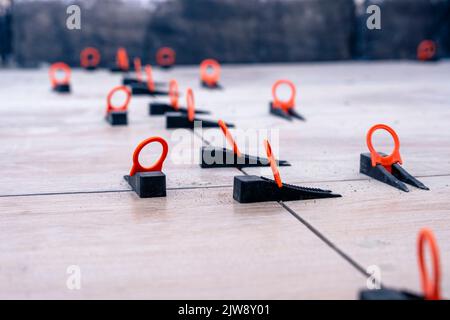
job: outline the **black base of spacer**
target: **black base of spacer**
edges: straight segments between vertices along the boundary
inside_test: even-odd
[[[122,80],[122,84],[125,85],[130,85],[138,83],[140,83],[140,81],[138,79],[130,77],[124,77]]]
[[[141,83],[139,84],[144,84],[145,82],[140,81],[136,78],[129,76],[125,76],[122,80],[122,84],[130,86],[131,85]],[[159,86],[168,86],[168,84],[164,82],[154,82],[154,85],[158,87]],[[146,84],[145,87],[147,87]]]
[[[106,121],[113,126],[120,125],[126,125],[128,124],[127,113],[126,111],[111,111],[113,112],[109,112],[106,116]]]
[[[215,128],[219,127],[218,122],[214,121],[200,119],[196,118],[192,122],[187,118],[187,113],[179,112],[167,112],[166,115],[166,128],[169,129],[181,128],[194,129],[194,122],[201,122],[201,128]],[[226,124],[229,128],[233,128],[235,126],[232,124],[230,124]]]
[[[149,104],[149,115],[164,115],[169,112],[173,112],[175,111],[173,107],[172,108],[169,104],[163,103],[159,103],[155,102]]]
[[[359,292],[359,300],[424,300],[424,297],[410,292],[391,289],[385,288],[374,290],[363,290]]]
[[[62,85],[57,85],[53,87],[53,91],[59,93],[69,93],[71,92],[71,88],[70,84],[60,84]]]
[[[188,113],[186,108],[179,107],[177,111],[170,105],[166,103],[162,103],[154,102],[149,104],[149,115],[164,115],[169,112],[179,112],[184,114]],[[195,110],[196,115],[197,114],[208,114],[211,112],[200,110]]]
[[[166,128],[169,129],[181,128],[194,129],[194,122],[189,121],[189,120],[186,113],[176,112],[169,112],[167,113],[166,114]]]
[[[209,89],[223,89],[223,87],[218,83],[212,86],[208,85],[206,82],[202,81],[201,80],[200,84],[202,88]]]
[[[166,177],[164,173],[160,172],[144,172],[142,173],[137,173],[132,176],[124,176],[124,178],[129,184],[132,188],[139,196],[141,198],[166,197]]]

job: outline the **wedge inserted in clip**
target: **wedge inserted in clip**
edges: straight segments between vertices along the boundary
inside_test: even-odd
[[[299,120],[306,121],[304,117],[295,111],[295,106],[296,90],[295,86],[291,81],[287,80],[279,80],[273,85],[272,89],[273,101],[269,105],[269,110],[270,114],[277,116],[290,121],[294,118]],[[280,85],[286,85],[290,87],[291,91],[291,98],[287,101],[280,100],[277,95],[277,90]]]
[[[130,83],[129,86],[133,95],[148,95],[152,96],[165,95],[169,95],[169,92],[163,91],[156,88],[157,84],[153,78],[153,73],[151,65],[146,65],[144,69],[146,76],[146,81],[143,80],[140,59],[135,59],[135,66],[137,78],[138,82]]]
[[[189,113],[175,112],[167,112],[166,115],[166,129],[184,128],[193,130],[196,122],[201,122],[201,126],[204,128],[215,128],[219,127],[216,121],[207,120],[196,118],[189,118]],[[229,127],[234,127],[234,124],[228,124]]]
[[[187,113],[177,112],[172,112],[166,113],[166,129],[181,128],[194,129],[196,122],[201,122],[202,127],[207,128],[214,128],[219,127],[218,123],[215,121],[201,119],[195,118],[195,106],[194,95],[192,89],[188,88],[186,96],[187,104]],[[234,127],[234,125],[228,124],[230,127]]]
[[[332,191],[291,185],[283,183],[281,188],[277,185],[276,181],[264,177],[254,176],[237,176],[234,178],[233,193],[233,198],[240,203],[250,203],[272,201],[283,201],[304,200],[341,197],[339,194],[333,194]]]
[[[122,84],[125,85],[133,85],[137,83],[143,83],[143,81],[135,77],[129,76],[125,76],[122,80]],[[155,86],[160,86],[158,87],[167,86],[167,83],[161,82],[154,82]]]
[[[233,191],[233,198],[240,203],[248,203],[272,201],[283,201],[304,200],[341,197],[341,195],[332,193],[332,191],[291,185],[282,183],[280,175],[269,142],[265,139],[265,146],[272,171],[274,176],[274,180],[269,179],[264,177],[260,177],[252,175],[244,176],[237,176],[234,178]]]
[[[423,190],[430,190],[424,184],[410,174],[401,166],[402,162],[399,149],[400,149],[400,144],[398,136],[394,130],[386,125],[380,124],[372,127],[367,134],[367,143],[370,153],[363,153],[360,157],[360,172],[377,180],[392,186],[405,192],[410,192],[406,184],[408,184]],[[375,131],[380,129],[388,131],[392,136],[394,140],[395,146],[393,153],[388,156],[382,153],[378,153],[374,148],[372,142],[372,136]]]
[[[200,166],[205,169],[212,168],[235,167],[235,168],[256,167],[266,167],[271,165],[268,159],[260,157],[243,154],[239,156],[234,152],[225,148],[219,148],[208,146],[203,146],[200,151],[201,161]],[[278,160],[277,163],[280,166],[290,166],[289,162],[282,160]]]
[[[299,120],[306,121],[306,120],[303,116],[298,113],[293,109],[291,109],[285,110],[281,108],[277,108],[273,106],[273,102],[271,102],[269,106],[271,114],[282,118],[287,120],[292,121],[293,118],[295,118]]]
[[[231,144],[233,150],[229,150],[225,148],[218,148],[210,146],[205,146],[201,148],[200,160],[201,158],[200,166],[203,168],[214,168],[233,167],[237,168],[252,167],[261,167],[270,166],[270,162],[269,159],[247,155],[240,152],[236,142],[228,129],[227,125],[222,119],[217,122],[230,145]],[[275,163],[280,166],[291,166],[288,162],[283,160],[279,160]]]
[[[160,96],[166,96],[170,94],[166,91],[160,90],[154,88],[151,90],[145,82],[136,82],[138,83],[133,83],[128,86],[131,88],[132,95],[141,95]]]
[[[424,184],[414,177],[407,172],[399,163],[395,163],[391,165],[391,173],[382,165],[378,164],[373,168],[371,161],[371,153],[363,153],[360,157],[360,172],[377,180],[392,186],[405,192],[409,192],[409,188],[405,185],[407,184],[411,185],[420,189],[429,190]],[[380,153],[380,155],[385,156],[385,154]]]
[[[177,112],[185,114],[189,113],[188,112],[187,108],[179,107],[176,109],[170,104],[157,102],[153,102],[149,104],[149,115],[165,115],[166,113],[173,112]],[[195,109],[195,114],[210,114],[210,112],[208,111]]]
[[[163,115],[169,112],[178,112],[186,114],[188,113],[188,109],[179,106],[179,95],[180,97],[178,82],[174,79],[169,82],[169,91],[168,93],[171,104],[154,102],[149,104],[149,115]],[[195,107],[194,114],[209,114],[208,111],[197,110]]]

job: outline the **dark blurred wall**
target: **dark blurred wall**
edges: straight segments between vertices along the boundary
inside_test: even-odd
[[[365,19],[359,19],[358,30],[362,31],[358,38],[359,56],[369,59],[413,59],[416,57],[417,47],[420,42],[425,39],[431,39],[436,41],[438,45],[438,53],[442,56],[448,56],[450,52],[450,35],[449,31],[450,21],[450,0],[366,0],[362,9],[366,8],[372,4],[376,4],[380,6],[382,15],[382,30],[368,30],[365,26]]]
[[[168,45],[176,49],[181,63],[198,63],[203,58],[214,57],[224,62],[260,62],[283,61],[334,60],[351,58],[351,44],[353,35],[354,5],[353,0],[309,0],[293,1],[225,0],[219,1],[197,0],[176,0],[162,4],[155,13],[147,28],[146,53],[154,52],[159,46]]]
[[[95,46],[101,50],[104,66],[113,63],[118,46],[125,46],[131,55],[143,57],[145,62],[153,63],[156,50],[162,46],[170,46],[177,50],[177,63],[199,63],[203,58],[212,57],[224,62],[318,61],[358,58],[376,59],[415,58],[417,43],[426,38],[438,40],[440,53],[445,56],[450,54],[449,33],[449,0],[358,0],[360,4],[355,10],[354,0],[171,0],[160,2],[152,7],[144,7],[122,0],[77,0],[82,9],[82,30],[67,30],[66,23],[68,2],[55,1],[19,1],[14,6],[14,40],[15,58],[22,65],[34,65],[43,61],[51,62],[61,60],[74,65],[79,65],[79,53],[85,46]],[[382,14],[382,30],[367,30],[366,25],[367,15],[364,10],[371,4],[380,5]]]
[[[12,54],[13,47],[12,46],[13,40],[12,25],[12,0],[0,0],[0,65],[8,65],[9,61]]]
[[[352,38],[354,7],[353,0],[299,0],[295,1],[225,0],[174,0],[161,3],[154,11],[131,5],[119,0],[93,0],[78,3],[82,8],[82,30],[66,30],[66,5],[58,1],[41,1],[18,3],[15,9],[15,55],[18,62],[23,65],[33,65],[41,61],[53,61],[62,60],[74,65],[78,63],[80,50],[86,46],[96,46],[101,50],[104,62],[113,62],[116,48],[124,45],[128,50],[131,56],[141,56],[149,62],[154,62],[154,56],[158,46],[169,45],[176,49],[178,63],[197,63],[205,57],[213,57],[225,62],[307,61],[312,60],[331,60],[351,58],[350,46]]]
[[[143,40],[146,32],[145,28],[149,19],[149,11],[136,6],[129,6],[126,1],[112,0],[91,0],[75,3],[81,6],[81,30],[70,30],[66,28],[67,11],[68,3],[64,4],[60,1],[50,1],[43,2],[39,1],[16,3],[14,13],[14,31],[15,59],[22,65],[31,66],[43,61],[47,62],[64,61],[72,65],[78,65],[80,52],[85,46],[94,46],[100,49],[102,56],[102,64],[106,65],[114,62],[116,50],[120,46],[125,46],[132,56],[141,56],[143,51]]]

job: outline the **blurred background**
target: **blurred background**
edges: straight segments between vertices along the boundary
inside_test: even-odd
[[[74,1],[52,0],[0,0],[0,42],[1,64],[33,67],[45,62],[64,61],[73,66],[79,65],[79,51],[88,46],[93,46],[101,50],[103,66],[114,64],[117,47],[124,46],[131,56],[140,56],[145,63],[154,63],[156,50],[163,46],[169,46],[177,50],[177,64],[197,64],[205,58],[214,58],[223,63],[244,63],[345,60],[354,59],[416,59],[418,43],[427,38],[437,42],[438,56],[447,58],[450,53],[450,0],[127,0],[86,0]],[[71,3],[81,6],[81,30],[69,30],[66,26],[67,8]],[[374,3],[381,8],[381,30],[369,30],[365,24],[369,15],[365,10]]]

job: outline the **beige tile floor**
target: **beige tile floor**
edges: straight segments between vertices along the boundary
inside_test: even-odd
[[[138,298],[315,299],[356,299],[359,289],[366,287],[366,277],[278,203],[240,204],[232,199],[233,176],[243,174],[236,169],[201,170],[195,160],[202,140],[188,131],[166,130],[164,117],[148,117],[147,103],[165,98],[133,97],[129,111],[130,123],[128,127],[112,128],[103,121],[107,92],[120,82],[120,76],[103,71],[92,73],[74,69],[72,95],[60,96],[49,91],[47,70],[0,70],[0,142],[2,146],[0,197],[0,298]],[[363,269],[373,265],[379,265],[383,284],[420,290],[415,243],[418,230],[426,226],[434,230],[441,249],[444,294],[450,297],[450,281],[445,271],[450,264],[448,233],[450,206],[450,154],[449,63],[423,64],[412,62],[376,62],[368,63],[283,64],[275,65],[230,65],[223,68],[222,91],[207,91],[199,87],[197,67],[178,67],[173,70],[154,72],[158,80],[178,79],[183,92],[188,86],[193,87],[198,107],[213,112],[204,118],[227,120],[237,125],[233,132],[241,142],[242,131],[262,133],[257,142],[249,146],[248,153],[264,155],[262,140],[271,129],[276,152],[294,165],[279,169],[285,182],[329,188],[342,194],[344,198],[286,203],[307,223]],[[431,191],[414,190],[404,193],[359,174],[359,153],[366,152],[365,135],[370,126],[380,122],[391,125],[399,133],[404,166],[431,187]],[[163,199],[139,199],[121,178],[130,170],[132,153],[138,142],[154,134],[168,139],[170,152],[163,169],[167,176],[168,196]],[[270,116],[268,110],[272,82],[280,78],[292,79],[298,87],[298,109],[308,120],[290,122]],[[66,287],[69,265],[79,265],[82,276],[82,289],[74,292]],[[214,145],[223,145],[223,139],[218,129],[204,131],[204,137]],[[376,141],[378,149],[388,151],[392,145],[388,135],[379,135]],[[244,171],[250,174],[271,176],[267,169],[251,168]],[[151,147],[144,162],[154,159],[157,148]]]

